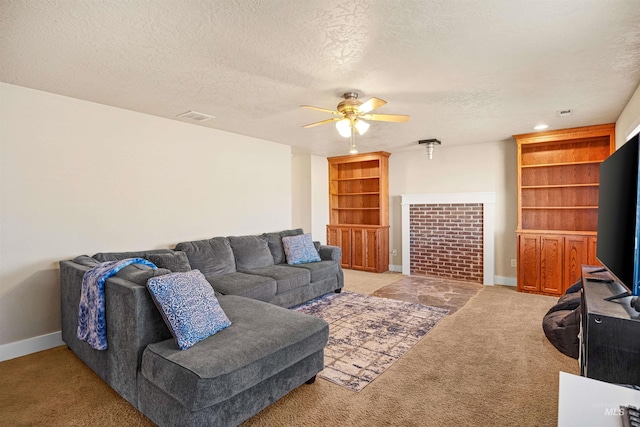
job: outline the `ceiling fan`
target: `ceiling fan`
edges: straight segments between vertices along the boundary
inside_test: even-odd
[[[344,137],[350,137],[354,128],[360,135],[364,134],[370,125],[365,120],[396,122],[407,122],[411,116],[403,115],[381,114],[371,114],[369,112],[386,104],[387,102],[379,98],[373,97],[364,102],[358,100],[358,92],[347,92],[343,94],[344,100],[337,105],[337,111],[327,109],[308,105],[302,105],[301,108],[307,108],[330,113],[338,117],[336,117],[313,123],[303,126],[303,128],[308,128],[332,122],[336,122],[336,127],[339,133]]]

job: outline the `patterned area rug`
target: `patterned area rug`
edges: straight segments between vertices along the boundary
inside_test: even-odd
[[[293,308],[294,310],[322,318],[330,324],[329,342],[325,348],[325,368],[318,376],[357,392],[360,391],[388,368],[411,348],[448,313],[447,309],[433,307],[344,291],[339,294],[328,294]]]

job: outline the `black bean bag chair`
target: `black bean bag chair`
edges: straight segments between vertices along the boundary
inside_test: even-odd
[[[559,299],[557,304],[552,307],[543,318],[542,324],[545,335],[554,346],[562,353],[575,359],[578,359],[579,353],[579,340],[578,336],[580,328],[581,306],[581,293],[572,286],[572,292],[566,294]]]

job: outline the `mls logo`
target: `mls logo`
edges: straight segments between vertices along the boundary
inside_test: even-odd
[[[621,407],[616,407],[618,408],[605,408],[604,416],[624,416],[625,414],[625,409]]]

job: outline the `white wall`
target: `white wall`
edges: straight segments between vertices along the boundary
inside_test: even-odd
[[[311,156],[308,154],[294,154],[292,157],[292,177],[291,181],[292,199],[292,228],[302,228],[306,233],[311,232],[312,224],[311,217],[312,219],[311,184]]]
[[[311,193],[312,215],[312,221],[311,228],[314,239],[326,245],[326,227],[329,222],[329,185],[328,162],[326,158],[317,156],[310,156],[311,176]]]
[[[390,265],[402,265],[402,247],[401,194],[409,194],[475,192],[496,192],[495,249],[495,276],[510,278],[516,278],[516,269],[510,266],[510,260],[516,258],[516,235],[515,237],[517,207],[516,192],[516,143],[512,140],[499,142],[448,147],[444,144],[435,148],[434,158],[428,161],[426,149],[416,150],[392,154],[389,159],[390,203],[390,251],[397,250],[397,256],[390,256]]]
[[[618,148],[625,143],[629,133],[633,131],[636,127],[640,125],[640,85],[638,87],[616,122],[616,148]]]
[[[303,228],[306,233],[311,233],[314,240],[326,245],[326,226],[329,221],[328,169],[328,163],[326,158],[302,153],[297,153],[292,156],[292,197],[293,201],[292,212],[292,228]]]
[[[11,85],[0,83],[0,346],[57,331],[60,327],[58,261],[101,251],[118,251],[173,247],[177,242],[223,235],[236,235],[281,230],[291,227],[291,150],[288,146]]]

